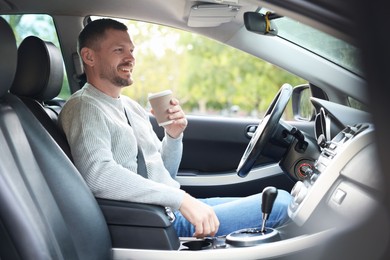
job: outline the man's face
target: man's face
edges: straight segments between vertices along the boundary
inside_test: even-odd
[[[132,71],[135,63],[135,59],[133,55],[134,45],[130,38],[129,34],[125,31],[115,30],[111,29],[106,31],[104,40],[100,44],[100,48],[94,51],[95,52],[99,62],[95,63],[98,70],[99,76],[102,80],[107,80],[114,85],[118,87],[125,87],[131,85],[133,82],[132,75]]]

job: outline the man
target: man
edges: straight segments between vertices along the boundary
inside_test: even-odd
[[[186,117],[177,100],[172,98],[169,114],[173,123],[165,126],[165,137],[161,142],[154,132],[147,114],[139,104],[127,97],[121,95],[122,88],[133,84],[132,73],[135,63],[133,52],[135,47],[124,24],[111,19],[99,19],[88,24],[79,35],[78,50],[84,66],[87,82],[83,88],[72,95],[60,113],[59,122],[67,137],[75,164],[96,197],[103,198],[161,205],[170,207],[176,211],[177,218],[173,224],[179,236],[192,236],[201,237],[227,234],[241,228],[261,226],[261,193],[245,198],[212,198],[205,200],[196,199],[180,189],[180,185],[175,179],[181,158],[183,132],[187,125]],[[284,191],[280,191],[269,220],[271,227],[285,223],[288,219],[286,208],[290,200],[290,195]]]

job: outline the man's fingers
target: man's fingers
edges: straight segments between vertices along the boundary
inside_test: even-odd
[[[217,232],[219,228],[219,223],[218,219],[214,218],[211,221],[211,227],[212,227],[210,232],[210,236],[215,236],[215,235]]]
[[[218,231],[219,225],[219,221],[214,214],[211,214],[211,215],[203,221],[198,224],[194,225],[195,227],[195,231],[194,236],[199,238],[209,236],[215,236],[215,235]]]
[[[217,233],[219,226],[219,220],[212,207],[205,204],[197,200],[191,196],[187,194],[185,194],[183,201],[179,210],[180,210],[183,215],[194,227],[195,231],[193,235],[198,238],[208,236],[213,236]]]
[[[172,105],[178,105],[179,104],[179,100],[175,98],[172,98],[170,102]]]
[[[205,236],[203,233],[204,233],[203,230],[203,223],[198,223],[200,224],[194,225],[195,229],[195,233],[193,235],[194,237],[201,238]]]

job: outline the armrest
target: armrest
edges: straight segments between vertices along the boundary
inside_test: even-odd
[[[180,246],[180,242],[166,212],[164,207],[155,205],[103,199],[96,199],[102,211],[107,223],[110,232],[113,248],[120,248],[153,249],[170,250],[177,250]]]
[[[171,224],[167,215],[166,215],[164,207],[155,205],[138,203],[122,201],[118,201],[103,199],[97,199],[99,205],[105,217],[108,224],[119,225],[129,225],[151,227],[169,227]]]

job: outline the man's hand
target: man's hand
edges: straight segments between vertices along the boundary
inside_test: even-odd
[[[193,235],[194,237],[201,238],[207,236],[214,236],[217,232],[220,224],[218,219],[212,207],[203,203],[186,193],[184,197],[183,201],[179,210],[182,214],[195,228],[195,232]]]
[[[183,131],[184,131],[187,126],[187,120],[184,112],[179,104],[179,101],[176,99],[174,97],[171,101],[171,106],[168,111],[170,120],[174,120],[173,123],[165,126],[164,127],[169,136],[173,138],[178,138]]]

